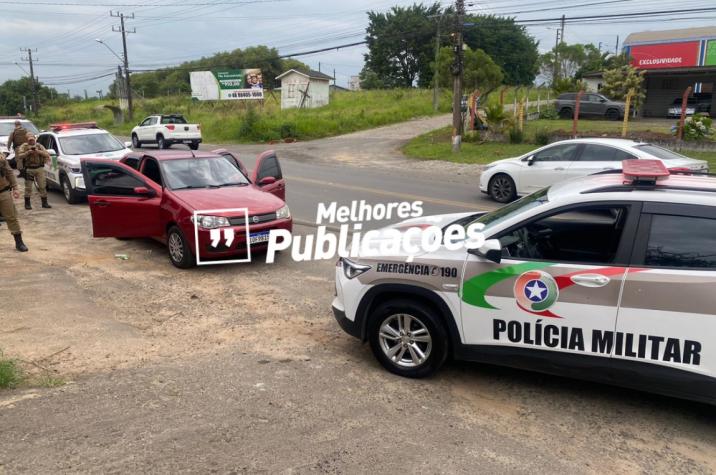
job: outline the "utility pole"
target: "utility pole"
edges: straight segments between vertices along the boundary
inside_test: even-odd
[[[561,18],[561,25],[560,42],[564,42],[564,32],[565,28],[566,16],[563,14]]]
[[[136,27],[129,31],[125,28],[125,19],[124,13],[110,11],[110,16],[113,17],[120,18],[120,28],[113,26],[112,29],[113,32],[118,32],[122,34],[123,48],[123,56],[125,79],[125,84],[127,97],[128,115],[129,120],[131,121],[133,116],[133,104],[128,57],[126,35],[132,33],[136,33]],[[130,19],[134,19],[134,12],[126,18]]]
[[[618,56],[619,56],[619,48],[620,38],[618,34],[616,40],[615,55]]]
[[[463,132],[462,110],[461,106],[462,98],[463,62],[464,55],[463,46],[463,35],[465,8],[464,0],[456,0],[456,10],[455,55],[454,62],[452,71],[454,80],[453,87],[453,135],[452,152],[459,152],[461,148],[461,143]]]
[[[30,47],[26,49],[20,51],[27,53],[27,58],[22,58],[22,61],[29,62],[30,72],[30,79],[32,98],[32,112],[37,115],[39,108],[36,83],[34,72],[34,63],[32,55],[33,51]],[[36,48],[33,52],[37,52]]]
[[[556,36],[554,54],[553,77],[553,85],[557,81],[559,74],[559,65],[558,50],[560,42],[560,36],[561,32],[558,28],[556,31]]]

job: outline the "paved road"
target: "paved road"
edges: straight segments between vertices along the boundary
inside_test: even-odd
[[[5,277],[1,293],[0,344],[7,355],[36,363],[24,365],[33,378],[50,374],[69,383],[55,389],[31,388],[0,392],[0,473],[113,472],[311,472],[560,473],[716,472],[716,413],[713,408],[605,386],[475,364],[451,363],[434,378],[416,381],[393,377],[378,366],[367,347],[341,332],[329,311],[333,292],[334,261],[295,263],[284,253],[276,265],[253,264],[203,268],[181,273],[169,264],[164,247],[152,241],[92,239],[88,207],[66,205],[53,193],[53,210],[20,211],[31,252],[21,255],[9,249],[8,234],[0,234],[0,259]],[[423,198],[428,213],[494,206],[476,194],[476,168],[404,160],[397,149],[410,135],[442,125],[440,117],[327,140],[277,147],[289,182],[289,202],[297,217],[313,221],[317,201],[364,199],[377,202]],[[237,147],[250,162],[261,147]],[[297,226],[298,233],[311,232],[309,227]]]

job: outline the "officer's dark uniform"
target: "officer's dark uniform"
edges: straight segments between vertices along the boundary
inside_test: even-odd
[[[12,194],[12,190],[17,189],[17,182],[14,173],[4,155],[0,152],[0,214],[6,222],[10,232],[14,237],[17,251],[24,252],[28,250],[22,239],[21,231]]]

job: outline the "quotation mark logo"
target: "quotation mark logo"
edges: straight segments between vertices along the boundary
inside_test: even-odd
[[[217,249],[222,239],[222,229],[211,229],[210,232],[211,246]],[[229,249],[234,241],[235,235],[233,228],[224,228],[223,231],[223,236],[225,240],[225,246]]]

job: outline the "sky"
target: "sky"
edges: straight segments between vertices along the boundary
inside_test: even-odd
[[[128,36],[128,54],[132,71],[172,65],[220,52],[262,44],[277,48],[282,55],[362,41],[367,23],[367,10],[386,12],[393,6],[414,4],[413,0],[49,0],[0,0],[0,83],[27,75],[29,66],[21,49],[30,48],[36,60],[35,72],[40,81],[62,92],[94,96],[100,91],[106,92],[120,59],[96,39],[101,40],[118,55],[122,54],[121,35],[111,30],[119,25],[119,19],[110,16],[110,10],[135,16],[126,20],[126,27],[137,32]],[[716,25],[716,11],[693,14],[673,14],[668,16],[570,24],[569,17],[623,13],[713,7],[714,0],[553,0],[506,0],[476,1],[466,0],[468,12],[515,16],[518,20],[559,18],[563,13],[569,19],[564,33],[566,43],[601,43],[603,49],[614,51],[618,35],[621,43],[632,32]],[[363,65],[365,45],[296,57],[313,67],[331,75],[335,72],[337,85],[347,86],[350,77],[358,74]],[[549,50],[554,44],[559,21],[547,21],[528,27],[529,34],[539,41],[541,51]]]

